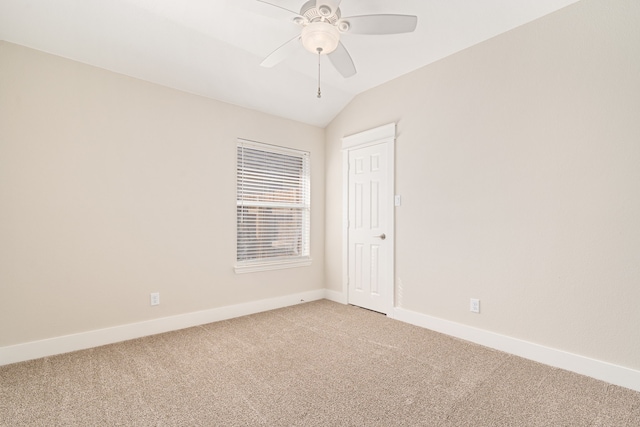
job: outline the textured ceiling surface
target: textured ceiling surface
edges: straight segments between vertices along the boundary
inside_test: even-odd
[[[343,16],[375,14],[406,14],[419,16],[417,28],[414,33],[381,36],[343,34],[341,40],[350,53],[357,69],[357,75],[344,79],[332,66],[326,57],[321,58],[322,99],[316,97],[318,78],[318,58],[302,48],[273,68],[260,67],[260,63],[270,52],[297,35],[301,29],[289,19],[288,13],[255,0],[0,0],[0,39],[19,44],[162,85],[321,127],[325,126],[359,93],[562,8],[579,0],[343,0],[340,7]],[[283,8],[297,11],[306,0],[270,0]]]

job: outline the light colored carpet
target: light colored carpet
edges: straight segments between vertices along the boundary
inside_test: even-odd
[[[640,426],[640,393],[543,365],[400,322],[366,310],[327,301],[318,301],[278,310],[68,354],[0,367],[0,426],[10,426],[398,426]]]

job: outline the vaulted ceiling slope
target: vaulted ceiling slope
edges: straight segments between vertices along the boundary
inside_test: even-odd
[[[379,36],[344,34],[341,39],[349,51],[357,69],[357,75],[344,79],[331,65],[326,57],[322,57],[322,99],[316,98],[318,58],[301,48],[290,57],[272,68],[260,67],[261,61],[276,48],[299,33],[300,27],[274,13],[275,7],[253,0],[0,0],[0,39],[26,46],[162,85],[317,126],[324,127],[359,93],[562,8],[579,0],[343,0],[340,6],[343,16],[375,14],[405,14],[418,16],[417,30],[413,33]],[[282,8],[298,11],[306,0],[269,0]]]

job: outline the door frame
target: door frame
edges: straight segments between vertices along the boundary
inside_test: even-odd
[[[396,123],[392,123],[342,138],[342,154],[343,162],[342,177],[343,196],[342,205],[343,209],[342,216],[342,283],[344,302],[348,303],[349,258],[348,260],[349,246],[349,158],[350,151],[380,144],[387,144],[388,152],[387,179],[388,183],[386,196],[390,205],[389,214],[389,231],[385,233],[390,248],[389,253],[386,280],[390,287],[385,303],[387,317],[393,317],[395,304],[395,207],[394,203],[395,187],[395,151]]]

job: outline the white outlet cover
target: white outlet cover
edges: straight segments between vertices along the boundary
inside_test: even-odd
[[[161,304],[160,303],[160,297],[158,292],[154,293],[151,293],[150,296],[150,303],[152,306]]]
[[[472,298],[471,300],[470,298],[470,311],[476,313],[480,313],[480,301],[481,300]]]

